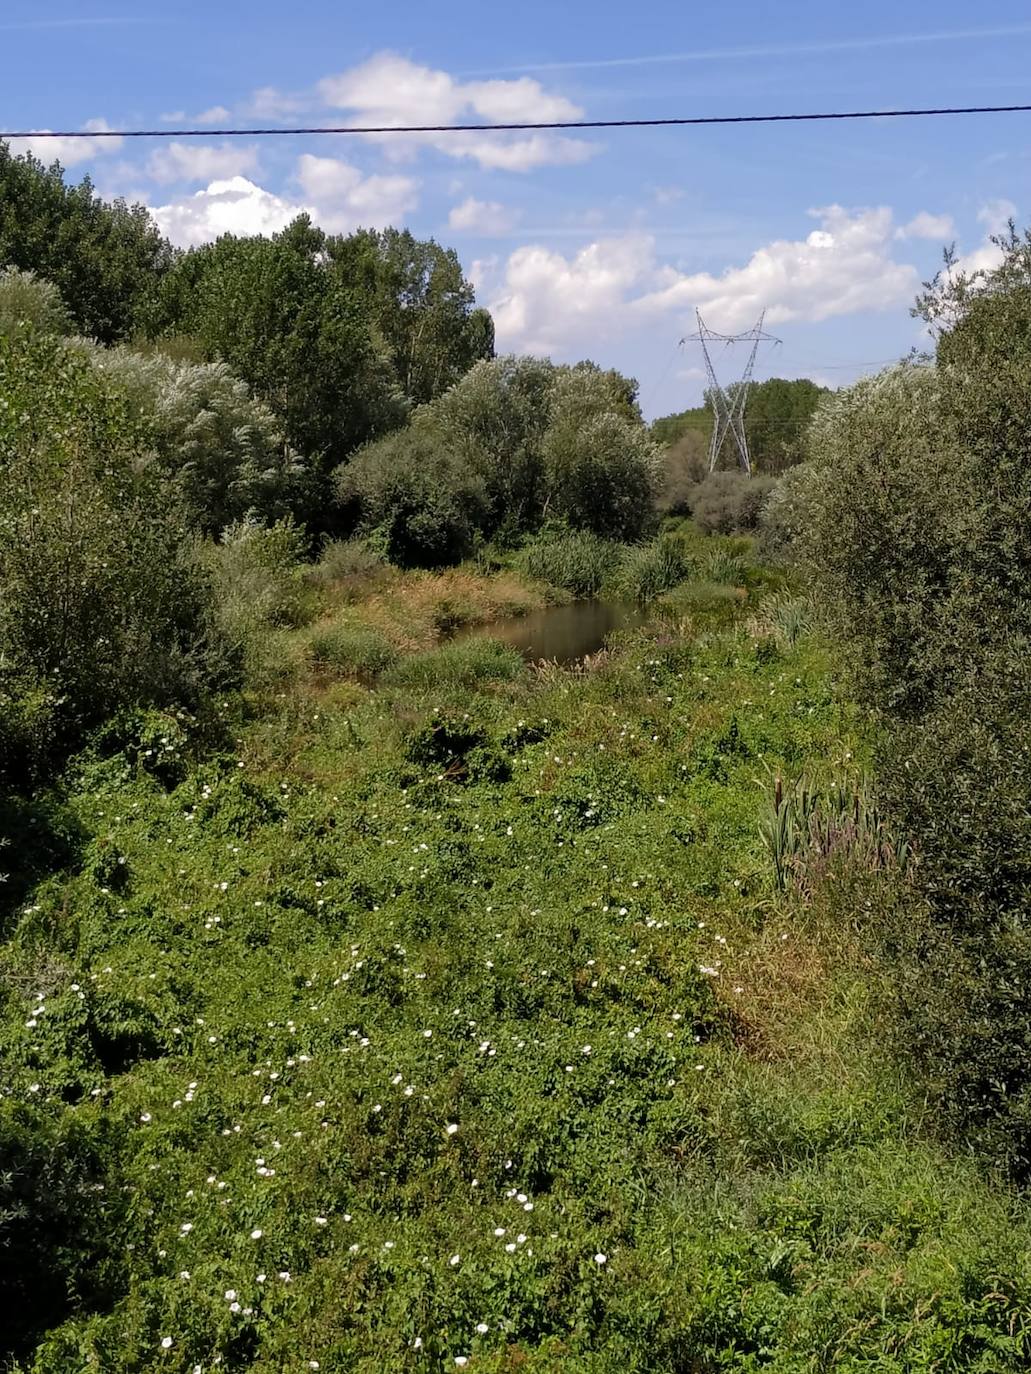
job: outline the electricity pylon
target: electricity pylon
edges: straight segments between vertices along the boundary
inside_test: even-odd
[[[708,392],[714,415],[714,420],[709,453],[709,472],[714,471],[728,435],[732,437],[737,449],[739,464],[747,476],[752,474],[744,422],[745,405],[750,387],[759,344],[765,341],[777,343],[781,341],[763,331],[764,310],[753,329],[734,335],[722,335],[705,326],[699,311],[695,310],[699,330],[681,341],[681,345],[691,340],[701,343],[709,383]],[[741,380],[731,392],[724,388],[717,378],[708,348],[708,342],[720,342],[727,346],[742,342],[752,342],[752,348]]]

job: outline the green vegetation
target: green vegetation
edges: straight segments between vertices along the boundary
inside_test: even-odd
[[[882,726],[877,772],[884,803],[918,853],[915,897],[903,903],[891,939],[900,961],[898,1012],[905,1037],[929,1082],[943,1117],[975,1135],[981,1148],[1022,1176],[1031,1162],[1031,1064],[1025,1051],[1030,1032],[1031,942],[1027,929],[1031,800],[1026,763],[1029,694],[1026,658],[1030,573],[1026,536],[1031,490],[1027,458],[1031,395],[1031,239],[1011,232],[1000,241],[1002,266],[969,282],[950,271],[929,286],[918,311],[940,331],[934,365],[900,367],[842,393],[818,414],[812,430],[812,463],[798,490],[798,540],[854,665],[854,692],[877,713]]]
[[[0,1361],[14,1374],[313,1370],[366,1373],[813,1374],[823,1371],[1018,1374],[1031,1362],[1029,795],[1027,773],[1031,383],[1031,237],[1005,236],[998,271],[931,282],[917,308],[937,332],[936,356],[819,400],[801,454],[781,444],[752,481],[683,464],[684,500],[674,500],[630,379],[588,364],[493,356],[492,330],[451,252],[393,231],[329,237],[302,218],[278,236],[174,254],[141,211],[112,205],[0,147],[0,1007]],[[640,602],[643,624],[571,667],[528,662],[490,633],[493,622],[598,595]],[[813,410],[814,388],[779,383],[769,402]]]

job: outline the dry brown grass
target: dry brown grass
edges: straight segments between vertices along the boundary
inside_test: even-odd
[[[349,619],[380,631],[403,652],[419,652],[433,647],[448,633],[463,626],[482,625],[501,618],[526,614],[548,604],[543,590],[511,573],[481,574],[463,569],[453,569],[438,573],[423,572],[407,574],[361,603],[347,606]],[[326,620],[336,619],[339,613],[333,608]]]

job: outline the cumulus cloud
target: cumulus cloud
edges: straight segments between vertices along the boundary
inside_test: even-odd
[[[454,230],[488,235],[503,234],[512,228],[517,218],[517,214],[496,201],[481,201],[471,197],[451,209],[448,220],[449,227]]]
[[[297,178],[307,197],[317,206],[316,217],[321,226],[332,232],[345,232],[359,226],[375,228],[398,222],[418,204],[418,183],[409,177],[381,175],[364,176],[357,168],[342,160],[306,154],[299,159]]]
[[[524,76],[518,79],[461,82],[445,71],[422,66],[391,52],[381,52],[360,65],[319,81],[317,90],[325,105],[349,112],[349,124],[393,128],[417,125],[448,125],[465,121],[492,124],[576,120],[583,111],[563,96],[546,91],[537,80]],[[518,171],[545,165],[561,165],[585,161],[597,148],[583,140],[545,132],[525,134],[474,133],[464,134],[389,136],[388,153],[394,156],[410,155],[416,146],[430,146],[454,158],[469,158],[485,168]]]
[[[53,136],[44,137],[13,138],[8,141],[16,154],[29,152],[48,165],[57,160],[67,169],[98,156],[111,154],[119,150],[125,141],[119,137],[104,137],[98,138]],[[110,130],[110,126],[105,119],[91,119],[81,126],[84,131],[94,133]]]
[[[295,181],[303,194],[298,199],[273,193],[240,174],[214,179],[203,189],[151,209],[162,231],[178,246],[196,246],[228,233],[244,236],[276,234],[301,213],[308,213],[317,224],[331,232],[347,232],[359,226],[378,227],[397,222],[417,204],[418,182],[403,176],[365,176],[355,167],[336,159],[304,155],[297,162]]]
[[[165,205],[152,208],[152,213],[161,230],[174,244],[184,247],[196,246],[228,233],[239,235],[272,234],[282,229],[296,216],[306,210],[314,214],[310,207],[291,202],[266,190],[244,177],[238,175],[227,179],[213,181],[204,189]]]
[[[768,326],[795,320],[818,322],[839,315],[892,308],[909,303],[920,283],[916,268],[891,258],[895,227],[889,208],[853,210],[832,206],[812,213],[820,225],[802,240],[777,240],[756,250],[747,262],[720,273],[683,273],[657,259],[654,238],[646,234],[628,234],[595,241],[570,258],[541,246],[519,248],[495,277],[492,304],[500,346],[558,353],[601,337],[617,337],[628,329],[645,327],[664,315],[684,327],[697,307],[704,311],[708,324],[724,333],[750,327],[764,309]]]
[[[954,223],[952,217],[947,214],[935,215],[926,211],[922,211],[906,224],[899,227],[895,232],[895,237],[901,240],[913,238],[936,240],[948,240],[954,235]]]
[[[522,246],[510,256],[490,304],[500,347],[539,353],[562,353],[574,340],[611,337],[625,329],[628,311],[633,309],[635,291],[641,291],[654,282],[657,270],[653,241],[648,235],[628,235],[594,242],[569,259],[542,246]]]
[[[147,163],[147,173],[154,180],[163,184],[186,181],[207,182],[227,179],[255,171],[258,165],[258,149],[254,146],[223,144],[219,146],[172,141],[152,153]]]

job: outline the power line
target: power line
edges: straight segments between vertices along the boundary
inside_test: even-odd
[[[775,114],[707,116],[663,118],[423,125],[268,127],[245,128],[85,130],[23,130],[0,134],[1,139],[54,139],[260,137],[318,135],[400,135],[484,132],[611,129],[812,122],[1031,112],[1031,104],[893,109]]]

